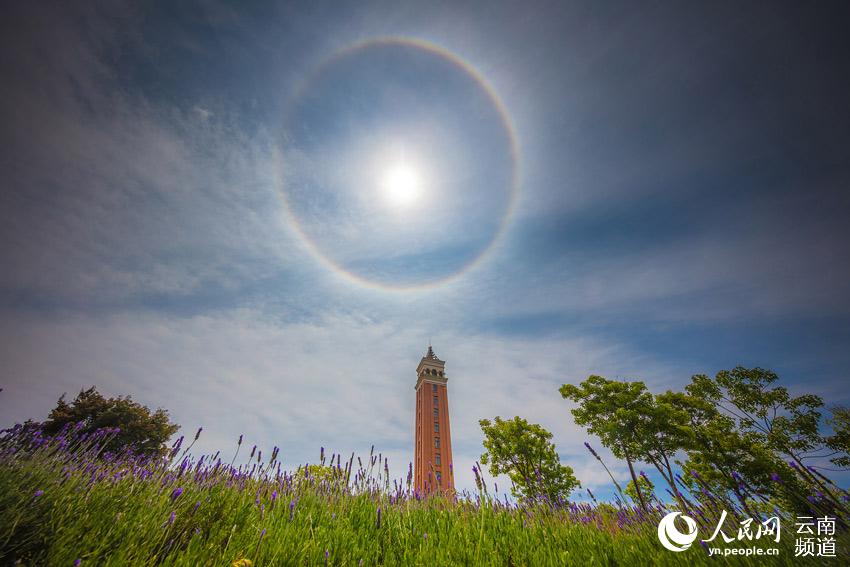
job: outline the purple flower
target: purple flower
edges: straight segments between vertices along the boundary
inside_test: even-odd
[[[195,438],[196,441],[199,437],[203,429],[204,428],[200,427],[197,432]]]
[[[379,528],[381,527],[381,509],[380,506],[377,510],[377,520],[376,527]]]
[[[181,487],[177,487],[172,491],[171,496],[171,500],[173,501],[177,499],[183,492],[183,488]]]
[[[423,539],[427,540],[428,536],[427,532],[423,534]]]
[[[34,498],[37,498],[43,495],[45,491],[41,490],[36,490],[34,494]]]
[[[176,516],[175,511],[172,511],[169,518],[168,523],[168,525],[172,525],[174,521]]]
[[[81,563],[81,559],[77,558],[73,563],[73,566],[75,567],[79,567],[79,566]]]
[[[266,533],[266,529],[264,528],[261,533],[259,539],[262,540],[262,539]]]
[[[781,480],[780,476],[776,473],[771,473],[770,477],[773,482],[781,482]]]
[[[241,445],[243,441],[243,436],[241,433],[238,440],[238,446],[242,446]]]
[[[585,447],[586,447],[593,456],[599,460],[600,458],[596,451],[592,448],[588,442],[584,442]]]

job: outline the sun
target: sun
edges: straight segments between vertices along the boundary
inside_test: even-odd
[[[421,197],[422,189],[422,179],[418,170],[410,164],[402,162],[397,162],[385,168],[381,173],[380,186],[383,196],[387,203],[398,209],[408,209],[417,203]]]

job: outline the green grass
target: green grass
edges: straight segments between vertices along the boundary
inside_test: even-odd
[[[228,565],[245,558],[257,565],[630,565],[719,565],[807,564],[793,555],[793,533],[784,533],[779,558],[710,558],[700,544],[678,554],[663,549],[656,538],[657,517],[625,526],[618,524],[616,510],[610,506],[516,507],[477,499],[417,498],[410,491],[387,489],[387,478],[344,466],[340,473],[321,478],[279,474],[273,463],[258,468],[251,476],[225,466],[201,466],[196,473],[191,464],[181,473],[176,465],[155,465],[132,458],[99,459],[90,444],[59,448],[55,442],[42,442],[38,447],[12,452],[0,444],[0,564],[71,566],[78,558],[82,565]],[[837,547],[846,552],[848,541],[844,533]],[[826,564],[826,559],[816,559],[808,564]]]

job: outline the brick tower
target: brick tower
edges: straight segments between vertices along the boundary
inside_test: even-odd
[[[447,377],[444,370],[445,362],[437,358],[430,345],[426,354],[421,360],[417,368],[416,397],[415,454],[414,464],[415,472],[414,488],[422,494],[438,491],[450,491],[454,489],[452,457],[447,390]]]

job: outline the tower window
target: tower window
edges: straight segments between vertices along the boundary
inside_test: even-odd
[[[437,433],[439,433],[439,424],[438,422],[434,422],[434,431]]]
[[[437,392],[437,386],[436,384],[432,384],[432,391],[435,395]]]
[[[439,413],[439,412],[438,408],[435,407],[433,411],[433,413],[434,417],[438,417]]]
[[[435,437],[434,440],[435,444],[435,448],[440,448],[440,439],[439,437]]]
[[[440,464],[441,466],[441,456],[440,454],[436,454],[435,459],[435,464],[439,466]]]
[[[433,399],[434,407],[437,408],[439,404],[439,400],[438,396],[434,396]]]

